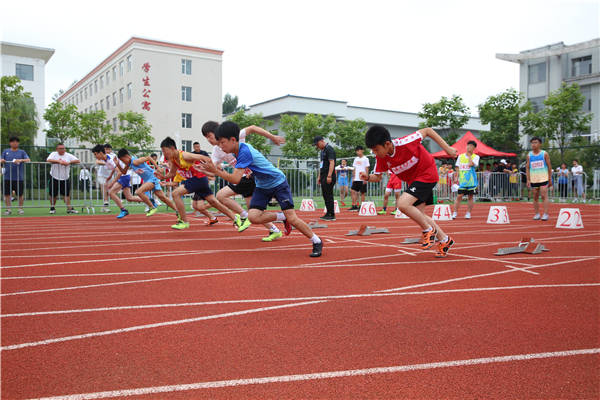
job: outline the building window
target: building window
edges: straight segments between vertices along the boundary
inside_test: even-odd
[[[537,64],[529,65],[529,84],[533,84],[546,81],[546,64],[547,63],[543,62]]]
[[[592,108],[592,93],[591,86],[584,86],[580,88],[581,94],[585,97],[584,102],[582,106],[582,111],[585,112],[591,112]]]
[[[192,114],[187,113],[183,113],[181,114],[182,118],[182,128],[192,128]]]
[[[181,93],[182,101],[186,101],[191,102],[192,100],[192,89],[191,87],[183,86],[181,88]]]
[[[106,107],[108,111],[110,108],[110,96],[106,96]]]
[[[127,72],[130,72],[132,68],[132,57],[133,56],[129,55],[126,60],[127,60]]]
[[[181,146],[182,150],[188,152],[192,152],[192,141],[190,140],[182,140],[181,142]]]
[[[113,92],[112,96],[113,104],[111,105],[116,106],[117,104],[117,93],[115,92]]]
[[[543,96],[539,97],[529,98],[530,103],[531,102],[533,110],[536,113],[544,109],[544,102],[545,98],[546,97]]]
[[[96,101],[94,108],[95,106],[95,111],[98,111],[98,104]]]
[[[131,99],[132,95],[132,83],[129,83],[127,86],[127,98],[128,100]]]
[[[124,88],[120,88],[119,91],[119,98],[120,104],[122,104],[124,100]]]
[[[88,87],[84,88],[84,98],[87,99],[87,88]]]
[[[182,59],[182,74],[191,75],[191,68],[192,60],[186,59]]]
[[[122,77],[124,74],[124,62],[122,61],[120,62],[119,63],[119,75]]]
[[[110,81],[110,74],[108,70],[106,73],[106,82],[107,86],[109,85]]]
[[[117,118],[113,118],[113,131],[116,132],[117,130]]]
[[[113,81],[116,81],[117,77],[117,70],[116,65],[114,68],[113,66],[112,73],[112,77]]]
[[[103,112],[104,108],[104,99],[101,99],[100,102],[100,108]]]
[[[33,81],[34,79],[33,69],[33,65],[21,64],[16,64],[16,72],[15,74],[19,79],[24,80]]]
[[[98,91],[98,82],[96,79],[94,82],[94,93],[97,93]]]
[[[592,59],[591,55],[589,56],[575,58],[571,60],[572,66],[571,73],[572,77],[575,77],[590,74],[592,73]]]
[[[104,85],[104,76],[100,76],[99,80],[100,82],[100,89],[102,89]]]

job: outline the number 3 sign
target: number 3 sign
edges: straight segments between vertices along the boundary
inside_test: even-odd
[[[509,224],[510,222],[506,206],[491,206],[489,212],[487,222],[489,224]]]
[[[561,208],[555,228],[570,229],[582,229],[584,228],[582,220],[581,211],[577,208]]]

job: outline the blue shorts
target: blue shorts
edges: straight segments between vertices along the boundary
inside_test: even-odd
[[[151,182],[154,184],[154,188],[150,190],[155,191],[162,191],[162,188],[160,184],[160,180],[157,177],[153,176],[146,179],[145,178],[143,184],[145,184],[149,182]]]
[[[266,210],[268,204],[273,197],[275,197],[280,206],[281,210],[294,209],[294,204],[290,188],[287,180],[272,189],[267,189],[256,187],[251,200],[249,208],[252,209]]]
[[[186,179],[183,184],[188,193],[194,193],[196,198],[203,199],[213,194],[210,188],[207,177],[198,178],[194,176],[194,177]]]
[[[338,185],[341,186],[348,186],[348,181],[347,177],[338,177]]]
[[[123,190],[125,188],[131,187],[130,182],[131,178],[130,175],[121,175],[118,180],[117,183],[118,183],[122,186]]]

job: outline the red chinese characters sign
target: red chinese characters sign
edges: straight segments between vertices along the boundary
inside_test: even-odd
[[[142,70],[146,75],[142,79],[143,85],[144,87],[142,91],[142,96],[143,98],[141,104],[143,110],[150,111],[151,106],[150,97],[151,90],[149,89],[150,85],[150,81],[149,72],[151,67],[149,62],[147,62],[142,65]]]

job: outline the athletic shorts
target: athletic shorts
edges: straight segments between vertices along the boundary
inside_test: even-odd
[[[239,183],[234,185],[234,184],[229,183],[227,186],[237,194],[241,195],[245,198],[252,196],[256,187],[254,178],[242,177]]]
[[[459,188],[458,190],[458,194],[461,195],[474,195],[476,192],[476,188]]]
[[[97,177],[97,183],[100,185],[105,185],[108,177],[99,175]]]
[[[121,175],[118,180],[117,183],[119,183],[122,187],[124,189],[130,187],[131,187],[130,180],[131,182],[131,176],[129,175]]]
[[[535,183],[530,183],[530,186],[533,188],[543,187],[548,185],[548,181],[543,182]]]
[[[396,192],[398,192],[402,190],[402,181],[395,175],[391,175],[389,179],[386,187],[386,191],[391,192],[392,190]]]
[[[417,200],[412,205],[417,206],[423,203],[427,205],[433,205],[433,190],[437,183],[428,183],[417,181],[413,181],[408,187],[407,191],[405,192],[417,198]]]
[[[338,182],[337,182],[340,187],[347,187],[348,185],[348,178],[346,177],[338,177]]]
[[[273,197],[276,199],[279,204],[282,211],[295,208],[290,188],[287,180],[281,184],[271,189],[267,189],[256,187],[249,208],[252,209],[266,210],[267,206]]]
[[[363,193],[363,194],[367,192],[367,183],[362,181],[355,181],[352,183],[351,190],[358,192]]]
[[[4,180],[3,185],[3,194],[6,196],[12,196],[12,191],[16,191],[17,196],[22,196],[24,193],[24,181],[22,180]]]
[[[51,176],[50,186],[49,191],[50,189],[50,196],[55,197],[60,193],[63,196],[70,196],[71,185],[69,179],[65,180],[58,180],[52,177]]]
[[[194,176],[194,177],[186,179],[183,183],[186,190],[190,193],[194,193],[194,200],[200,200],[213,195],[207,177],[199,178]]]
[[[161,184],[160,186],[160,181],[157,177],[153,176],[152,177],[148,177],[148,179],[144,179],[142,185],[150,182],[154,183],[154,188],[149,190],[154,191],[161,191],[163,190]],[[137,185],[140,186],[142,186],[141,185]]]

